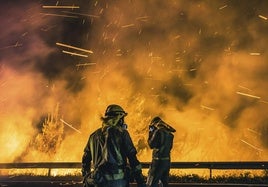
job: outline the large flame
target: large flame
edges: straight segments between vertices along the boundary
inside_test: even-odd
[[[225,4],[221,1],[161,1],[91,1],[64,1],[65,5],[76,5],[76,8],[66,9],[57,7],[49,8],[45,5],[64,5],[54,2],[44,1],[39,4],[31,0],[20,2],[9,2],[1,6],[0,21],[8,29],[1,29],[0,64],[0,143],[1,147],[0,162],[37,161],[80,161],[89,135],[93,131],[101,125],[100,118],[109,104],[115,103],[121,105],[129,114],[126,118],[130,133],[137,148],[139,159],[143,161],[151,161],[151,151],[147,146],[148,125],[153,116],[159,115],[177,130],[172,151],[172,161],[229,161],[268,160],[267,75],[267,1],[248,1],[241,3],[229,1]]]

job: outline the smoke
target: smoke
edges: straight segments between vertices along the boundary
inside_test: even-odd
[[[100,117],[110,103],[120,104],[129,114],[126,118],[130,132],[139,152],[139,158],[143,161],[151,160],[146,140],[148,125],[153,116],[159,115],[168,123],[177,129],[172,155],[175,161],[194,160],[267,160],[267,154],[267,83],[267,5],[266,0],[252,1],[183,1],[116,1],[112,2],[104,1],[70,0],[62,2],[46,1],[29,1],[20,2],[14,1],[1,6],[0,20],[3,25],[7,25],[7,29],[2,29],[0,35],[0,88],[0,107],[1,115],[0,140],[1,150],[5,150],[6,154],[0,156],[1,161],[10,162],[17,160],[68,160],[79,161],[89,134],[100,126]],[[77,131],[65,124],[55,152],[49,157],[44,150],[31,146],[35,137],[42,137],[42,118],[53,112],[58,103],[58,121],[62,119],[72,125]],[[75,5],[80,8],[63,9],[47,8],[43,6],[54,5]],[[33,152],[42,156],[32,158]],[[65,44],[67,47],[57,45],[57,43]],[[86,49],[83,51],[72,47]],[[92,54],[85,51],[92,50]]]

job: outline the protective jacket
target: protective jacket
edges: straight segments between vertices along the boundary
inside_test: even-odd
[[[104,175],[105,180],[116,180],[126,178],[128,181],[129,174],[126,173],[126,169],[129,164],[131,169],[138,184],[145,184],[142,174],[141,169],[141,165],[136,156],[137,152],[135,147],[127,130],[119,126],[106,126],[98,129],[90,135],[88,142],[84,150],[84,153],[82,159],[82,173],[84,177],[90,172],[92,167],[93,172],[97,170],[101,170]]]
[[[148,143],[151,149],[153,149],[153,159],[170,159],[170,152],[173,146],[173,140],[174,136],[170,131],[163,127],[161,127],[149,133]]]
[[[170,152],[173,146],[173,140],[174,136],[171,131],[164,127],[157,128],[149,132],[148,143],[150,148],[153,149],[152,158],[152,162],[148,172],[147,185],[149,187],[158,187],[159,183],[160,180],[161,182],[163,187],[167,187],[168,186],[168,182],[170,166]]]

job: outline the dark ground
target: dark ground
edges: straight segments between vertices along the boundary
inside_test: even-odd
[[[33,187],[81,187],[83,186],[82,181],[82,177],[76,176],[53,177],[41,176],[0,176],[0,187],[23,187],[21,186]],[[229,186],[246,187],[268,187],[268,184],[259,184],[253,183],[249,184],[244,183],[229,182],[225,183],[209,182],[192,182],[182,181],[180,182],[171,182],[170,185],[174,187],[179,186],[190,186],[188,187],[200,186],[204,187],[207,186],[212,187],[210,186],[225,187]],[[133,183],[129,186],[131,187],[135,187],[136,185],[137,184]]]

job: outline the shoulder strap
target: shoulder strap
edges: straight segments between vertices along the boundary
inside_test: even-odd
[[[93,162],[94,167],[98,167],[101,163],[102,157],[101,159],[102,155],[99,153],[101,153],[105,142],[103,137],[102,130],[100,127],[91,137],[90,142],[90,149]]]

